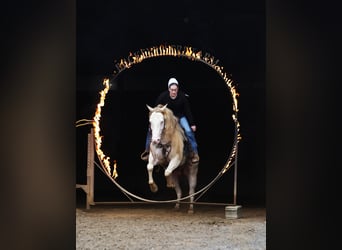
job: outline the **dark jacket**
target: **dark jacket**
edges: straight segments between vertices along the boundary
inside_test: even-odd
[[[190,105],[188,100],[184,93],[180,90],[179,90],[176,98],[172,99],[169,94],[169,90],[162,92],[158,97],[156,101],[156,105],[161,104],[163,105],[168,104],[167,107],[171,109],[176,117],[180,118],[184,116],[186,117],[190,126],[195,125],[195,122],[193,116],[191,112]]]

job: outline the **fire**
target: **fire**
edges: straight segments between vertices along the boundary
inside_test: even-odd
[[[95,144],[95,150],[100,159],[104,165],[106,169],[108,174],[111,175],[110,158],[104,154],[102,150],[101,149],[102,141],[102,137],[100,134],[100,128],[101,108],[104,106],[105,102],[105,98],[110,88],[109,79],[104,79],[102,84],[106,87],[100,92],[100,101],[97,105],[94,118],[93,121],[94,130]],[[112,176],[116,178],[118,175],[116,171],[116,160],[114,163],[114,170]]]
[[[231,92],[233,99],[233,111],[238,113],[238,102],[237,98],[239,95],[236,90],[235,86],[232,85],[233,82],[227,75],[224,71],[223,67],[218,65],[219,60],[215,59],[213,56],[208,53],[204,53],[201,51],[194,48],[188,46],[172,45],[161,45],[145,49],[141,49],[140,51],[134,53],[130,52],[128,57],[125,59],[121,59],[119,62],[115,64],[117,70],[114,71],[114,77],[122,71],[131,67],[135,64],[139,63],[146,59],[156,57],[164,56],[185,57],[191,60],[201,61],[216,70],[228,86]]]
[[[218,65],[219,60],[218,60],[209,54],[188,46],[172,45],[162,45],[153,47],[142,49],[134,53],[130,52],[128,57],[119,61],[120,62],[115,63],[114,78],[122,71],[131,67],[135,64],[139,63],[146,59],[163,56],[185,57],[190,60],[203,62],[215,70],[220,75],[227,85],[233,99],[233,108],[234,114],[232,115],[236,130],[236,141],[229,159],[224,169],[225,172],[230,166],[230,164],[236,153],[237,144],[241,138],[239,131],[240,131],[240,125],[237,118],[238,108],[238,102],[237,98],[239,95],[232,81],[224,71],[223,67]],[[100,100],[97,106],[93,122],[95,141],[95,149],[99,157],[105,166],[107,173],[115,179],[118,175],[117,170],[117,163],[114,159],[113,172],[111,175],[110,158],[105,155],[101,149],[102,139],[100,132],[100,127],[101,109],[104,105],[106,95],[110,89],[109,79],[104,79],[103,82],[104,88],[100,93]]]

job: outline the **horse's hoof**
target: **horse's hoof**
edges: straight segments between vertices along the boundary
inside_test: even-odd
[[[175,187],[176,186],[172,183],[168,183],[167,185],[167,189],[168,188],[174,189]]]
[[[150,188],[151,192],[152,192],[154,193],[158,191],[158,186],[154,183],[148,185],[150,185]]]
[[[166,180],[167,180],[166,186],[169,188],[174,188],[175,186],[171,177],[172,176],[166,176]]]
[[[194,214],[194,210],[193,209],[189,209],[188,212],[188,214]]]

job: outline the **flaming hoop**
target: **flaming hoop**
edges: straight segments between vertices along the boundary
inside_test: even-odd
[[[183,57],[193,61],[198,61],[204,63],[214,69],[223,79],[229,88],[233,101],[232,105],[233,113],[232,118],[235,124],[235,134],[234,143],[229,157],[226,163],[222,169],[221,174],[225,173],[233,164],[232,163],[236,155],[238,142],[241,140],[240,129],[240,125],[238,121],[238,102],[237,98],[239,95],[232,81],[224,71],[222,66],[217,65],[219,61],[209,54],[188,46],[172,45],[160,45],[160,46],[142,49],[134,53],[129,53],[128,57],[119,61],[115,65],[114,78],[118,76],[122,71],[131,67],[136,64],[140,63],[146,59],[165,56]],[[101,110],[105,103],[106,95],[111,87],[108,79],[107,78],[103,80],[104,89],[100,93],[100,100],[97,106],[92,123],[94,128],[95,146],[95,150],[105,169],[108,175],[115,179],[118,175],[117,170],[117,164],[116,160],[113,160],[113,169],[111,169],[110,162],[110,157],[105,155],[101,148],[102,142],[102,137],[100,133],[100,126]]]

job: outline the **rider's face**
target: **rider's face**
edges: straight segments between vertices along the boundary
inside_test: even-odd
[[[169,93],[171,98],[173,99],[177,97],[178,91],[178,86],[175,84],[174,84],[170,86],[169,89]]]

